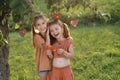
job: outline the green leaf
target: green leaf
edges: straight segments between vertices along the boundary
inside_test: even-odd
[[[21,26],[16,23],[15,25],[15,29],[17,29]]]

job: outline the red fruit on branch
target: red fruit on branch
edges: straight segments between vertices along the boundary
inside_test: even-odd
[[[60,13],[51,13],[51,17],[54,19],[60,19],[62,16],[62,14]]]
[[[24,37],[25,36],[27,31],[25,30],[27,29],[23,29],[19,31],[19,35],[22,37]]]
[[[74,19],[75,20],[71,20],[70,23],[73,27],[76,27],[78,23],[78,20]]]

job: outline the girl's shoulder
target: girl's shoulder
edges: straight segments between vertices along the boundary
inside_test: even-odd
[[[34,37],[36,39],[43,39],[39,34],[35,34]]]
[[[66,41],[73,42],[73,38],[71,37],[69,37],[65,39],[68,40]]]
[[[35,33],[34,38],[35,41],[39,41],[43,43],[45,42],[43,38],[38,34],[36,34]]]

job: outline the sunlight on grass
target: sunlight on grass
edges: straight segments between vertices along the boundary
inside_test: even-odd
[[[120,78],[119,73],[120,75],[120,30],[119,26],[108,26],[90,27],[79,26],[75,28],[70,28],[71,34],[73,38],[74,42],[74,49],[75,55],[74,59],[71,60],[71,64],[74,74],[75,80],[119,80]],[[10,68],[10,80],[38,80],[38,76],[35,69],[35,63],[34,58],[35,54],[34,49],[32,43],[32,35],[29,31],[27,34],[24,38],[22,38],[17,34],[19,33],[13,32],[15,33],[10,33],[10,54],[9,58]]]

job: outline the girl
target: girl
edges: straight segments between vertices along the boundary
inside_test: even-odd
[[[73,76],[72,71],[70,67],[70,64],[69,59],[73,58],[74,54],[73,56],[74,52],[73,54],[73,41],[71,37],[70,38],[70,33],[68,27],[65,23],[63,23],[59,20],[55,20],[57,21],[53,21],[49,23],[48,24],[49,28],[51,37],[51,45],[47,45],[47,49],[50,50],[54,51],[53,52],[54,58],[53,56],[53,61],[52,65],[53,63],[52,67],[53,65],[51,76],[51,80],[73,80]]]
[[[46,30],[47,32],[47,20],[48,22],[47,18],[46,18],[42,15],[39,16],[36,16],[34,19],[34,21],[32,25],[33,40],[33,44],[36,52],[35,58],[36,64],[36,68],[40,76],[40,80],[46,80],[47,76],[47,74],[51,69],[51,62],[47,55],[50,55],[48,53],[50,52],[46,52],[46,44],[48,45],[48,43],[46,43],[46,34],[47,34]]]

